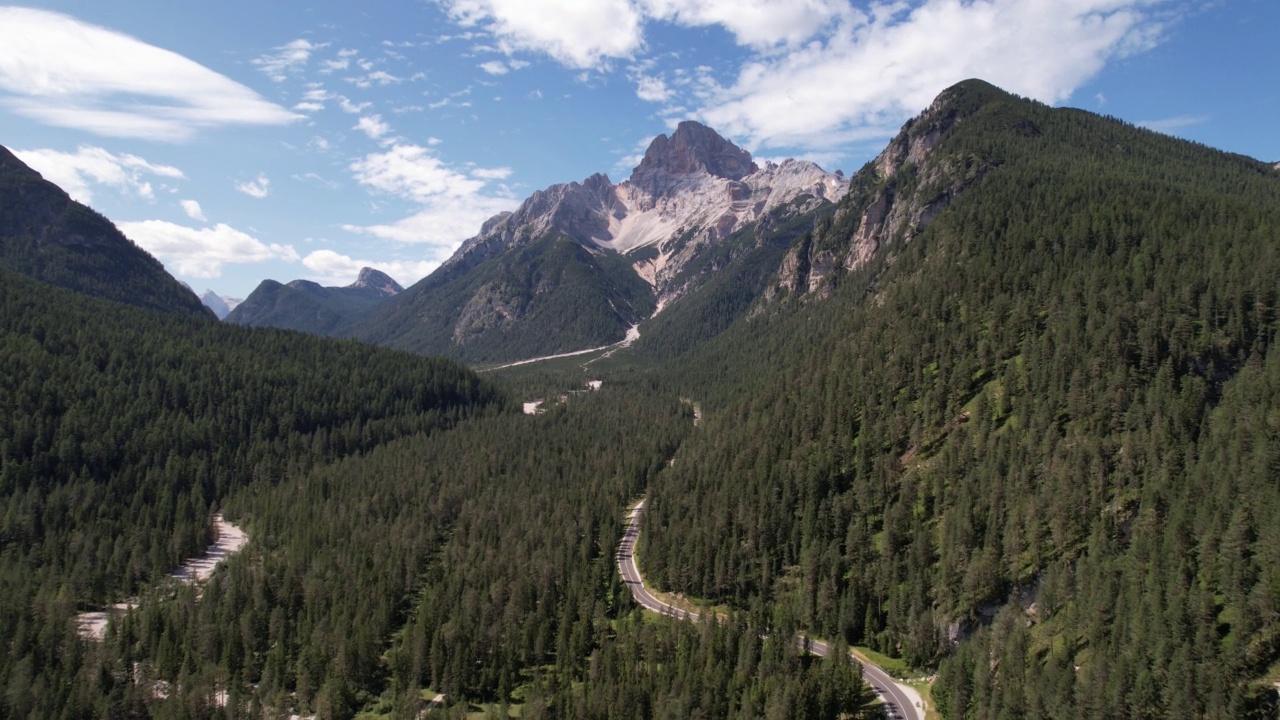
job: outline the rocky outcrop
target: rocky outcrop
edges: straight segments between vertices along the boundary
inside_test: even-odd
[[[627,180],[615,186],[605,174],[595,174],[580,183],[558,184],[532,194],[517,210],[491,218],[476,237],[469,240],[441,267],[445,273],[465,272],[479,263],[553,234],[560,234],[589,247],[615,251],[629,258],[636,273],[650,284],[660,305],[688,291],[689,281],[676,281],[683,269],[703,251],[784,206],[793,206],[796,212],[807,212],[824,203],[839,201],[849,186],[846,179],[807,161],[790,160],[758,166],[749,153],[700,123],[688,121],[680,123],[673,134],[657,136]],[[485,298],[475,298],[471,310],[486,307]],[[468,312],[468,327],[474,327],[475,312]]]
[[[737,181],[757,171],[758,167],[752,160],[750,153],[729,142],[709,128],[694,121],[686,121],[679,124],[672,136],[659,135],[650,144],[642,160],[632,173],[628,181],[632,187],[654,199],[670,196],[679,190],[681,180],[696,175],[706,175],[731,181]]]
[[[617,199],[615,187],[606,174],[595,174],[583,181],[555,185],[535,192],[513,212],[499,214],[484,224],[479,235],[466,241],[442,266],[446,268],[463,263],[473,264],[496,256],[508,250],[553,232],[559,232],[573,238],[588,239],[606,235],[612,215],[626,212]]]
[[[346,288],[357,290],[363,290],[389,297],[399,294],[404,289],[396,281],[384,273],[372,268],[366,267],[361,269],[357,280]]]
[[[825,228],[817,236],[792,248],[782,263],[775,288],[767,294],[772,297],[814,294],[823,295],[835,274],[858,268],[871,259],[886,243],[895,238],[909,239],[925,229],[932,220],[969,186],[978,181],[993,165],[974,158],[936,157],[934,151],[949,131],[991,98],[1003,92],[981,81],[966,81],[943,91],[923,113],[907,122],[886,148],[851,179],[849,193]],[[1037,127],[1020,127],[1015,130],[1024,134],[1037,134]]]

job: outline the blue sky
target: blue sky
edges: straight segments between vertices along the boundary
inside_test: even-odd
[[[1219,148],[1271,161],[1280,160],[1280,3],[1275,0],[610,0],[442,0],[286,3],[129,0],[95,4],[81,1],[0,6],[0,144],[109,218],[193,288],[243,298],[264,278],[349,284],[364,264],[382,269],[407,286],[431,271],[491,215],[514,207],[534,190],[606,171],[615,182],[625,178],[651,139],[686,118],[699,119],[760,158],[806,157],[831,170],[855,171],[943,88],[966,77],[981,77],[1026,97],[1093,110]]]

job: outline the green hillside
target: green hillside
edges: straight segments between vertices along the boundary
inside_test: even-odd
[[[986,167],[922,233],[896,236],[866,264],[840,278],[830,297],[775,305],[680,362],[673,382],[717,409],[650,493],[648,562],[659,585],[714,600],[787,604],[812,628],[942,671],[936,693],[949,717],[1164,715],[1225,716],[1266,705],[1255,679],[1280,657],[1280,566],[1274,562],[1280,493],[1266,379],[1274,376],[1280,269],[1280,179],[1264,165],[1075,110],[1046,108],[973,81],[956,88],[945,111],[960,117],[924,160],[895,174],[896,195],[935,197],[958,166]],[[850,223],[874,194],[853,192],[815,244],[850,247]],[[881,183],[870,164],[853,182]]]
[[[143,310],[83,296],[0,270],[0,460],[0,590],[6,599],[0,608],[0,643],[5,649],[0,675],[8,680],[10,716],[57,716],[53,709],[66,700],[59,685],[83,671],[71,616],[77,610],[117,601],[145,589],[209,543],[210,514],[240,487],[276,485],[312,466],[366,451],[393,439],[448,427],[467,417],[501,411],[507,398],[477,377],[449,362],[278,331],[253,331]]]
[[[478,263],[445,268],[429,276],[348,330],[357,339],[413,352],[444,355],[471,363],[516,360],[604,345],[622,340],[629,327],[652,314],[654,303],[651,289],[630,267],[627,260],[613,251],[593,249],[554,233],[524,245],[517,251]]]
[[[23,274],[49,283],[95,296],[149,309],[189,316],[213,319],[212,313],[202,306],[197,296],[167,273],[159,262],[129,240],[107,219],[86,206],[74,201],[62,190],[25,165],[6,149],[0,146],[0,268]]]
[[[224,318],[228,323],[253,327],[273,327],[330,336],[384,303],[391,302],[400,289],[391,279],[367,268],[362,271],[362,278],[369,274],[386,283],[391,283],[395,286],[389,289],[365,286],[360,283],[346,287],[325,287],[311,281],[298,280],[285,284],[272,280],[265,280]]]

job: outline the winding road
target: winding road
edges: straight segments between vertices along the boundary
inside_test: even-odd
[[[699,613],[683,610],[665,602],[653,595],[646,587],[635,560],[635,546],[639,536],[639,528],[646,501],[641,500],[629,509],[627,526],[616,554],[619,573],[636,601],[648,610],[664,615],[694,621],[699,619]],[[904,720],[922,720],[923,714],[918,697],[914,690],[898,684],[883,669],[864,661],[860,661],[865,679],[886,705],[889,717]],[[827,657],[831,651],[830,645],[824,641],[798,636],[796,642],[801,648],[821,657]]]

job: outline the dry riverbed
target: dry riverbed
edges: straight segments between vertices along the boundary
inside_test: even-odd
[[[216,514],[213,519],[218,539],[201,555],[190,559],[174,570],[169,576],[184,583],[195,583],[207,579],[221,562],[242,549],[248,541],[247,535],[239,528],[225,520],[221,514]],[[76,617],[78,631],[81,636],[91,640],[101,640],[104,636],[110,618],[121,615],[137,607],[135,600],[113,604],[104,610],[81,613]]]

